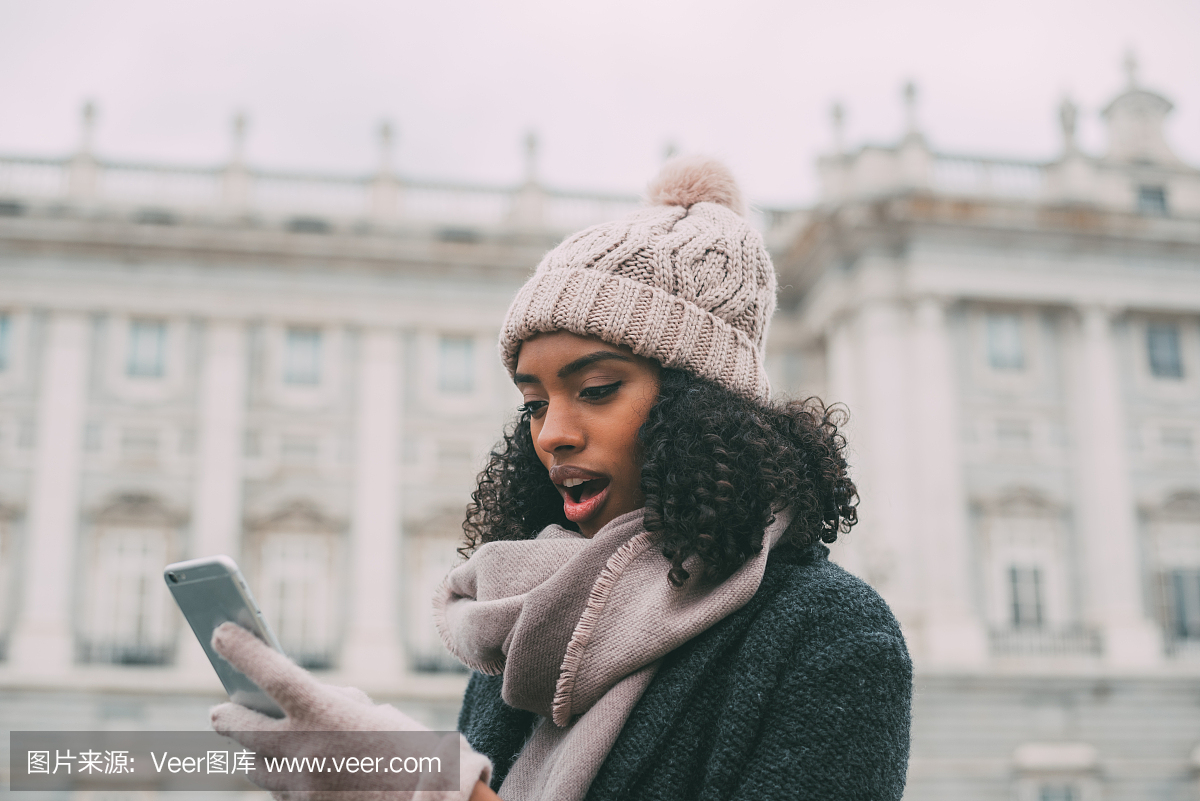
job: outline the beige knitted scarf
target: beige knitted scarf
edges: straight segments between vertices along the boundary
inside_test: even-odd
[[[615,518],[590,539],[553,524],[532,540],[482,544],[466,562],[451,571],[434,597],[435,621],[447,648],[468,667],[494,676],[503,673],[502,698],[511,706],[537,713],[542,717],[499,790],[505,801],[576,801],[582,799],[632,709],[651,680],[661,658],[746,604],[759,588],[769,551],[786,529],[788,517],[781,513],[764,534],[764,547],[723,582],[704,580],[697,557],[684,564],[692,576],[678,589],[666,579],[670,565],[643,527],[643,509]]]

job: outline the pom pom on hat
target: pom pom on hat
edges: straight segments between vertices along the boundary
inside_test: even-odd
[[[777,279],[761,235],[746,220],[741,193],[727,167],[712,158],[694,156],[670,160],[647,189],[648,206],[615,220],[590,227],[569,237],[545,255],[510,307],[500,336],[501,357],[510,375],[514,375],[523,341],[541,333],[564,330],[627,348],[668,368],[684,370],[752,399],[770,398],[770,384],[764,365],[766,332],[776,304]]]
[[[745,206],[739,189],[731,173],[725,165],[711,157],[694,155],[675,158],[665,164],[658,175],[647,188],[647,200],[652,205],[689,207],[699,202],[711,202],[724,206],[745,217]]]

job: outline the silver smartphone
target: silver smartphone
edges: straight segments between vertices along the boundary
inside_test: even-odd
[[[244,674],[235,669],[211,648],[212,632],[224,622],[231,621],[247,629],[274,649],[283,652],[277,639],[268,625],[236,563],[228,556],[218,555],[170,564],[164,570],[164,578],[175,600],[199,641],[232,701],[274,718],[281,718],[286,715],[273,700]]]

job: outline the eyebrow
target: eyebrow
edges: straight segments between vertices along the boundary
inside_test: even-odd
[[[557,373],[557,377],[561,379],[578,372],[591,365],[604,360],[616,360],[626,362],[633,362],[631,357],[618,351],[601,350],[583,356],[562,367]],[[537,377],[530,374],[515,373],[513,379],[515,384],[528,384],[541,383]]]

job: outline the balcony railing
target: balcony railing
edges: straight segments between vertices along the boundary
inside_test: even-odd
[[[1048,657],[1071,656],[1101,656],[1103,649],[1102,639],[1098,631],[1078,626],[1067,627],[1019,628],[993,628],[990,633],[990,646],[994,656],[1033,656]]]
[[[112,641],[82,641],[77,644],[77,660],[84,663],[96,663],[120,665],[168,665],[173,661],[174,651],[173,645],[158,643]]]
[[[987,197],[998,197],[1036,198],[1044,193],[1046,181],[1044,167],[1033,162],[953,156],[938,154],[932,160],[932,183],[934,189],[953,194]]]
[[[483,229],[524,228],[566,232],[626,214],[641,205],[637,196],[559,191],[535,184],[501,187],[418,180],[388,175],[325,175],[269,171],[239,166],[203,168],[106,161],[84,156],[58,159],[0,156],[0,200],[11,217],[39,205],[98,206],[124,210],[136,219],[167,224],[193,216],[218,217],[252,216],[279,221],[306,220],[310,231],[335,229],[347,221],[366,220],[383,224],[411,224]]]

